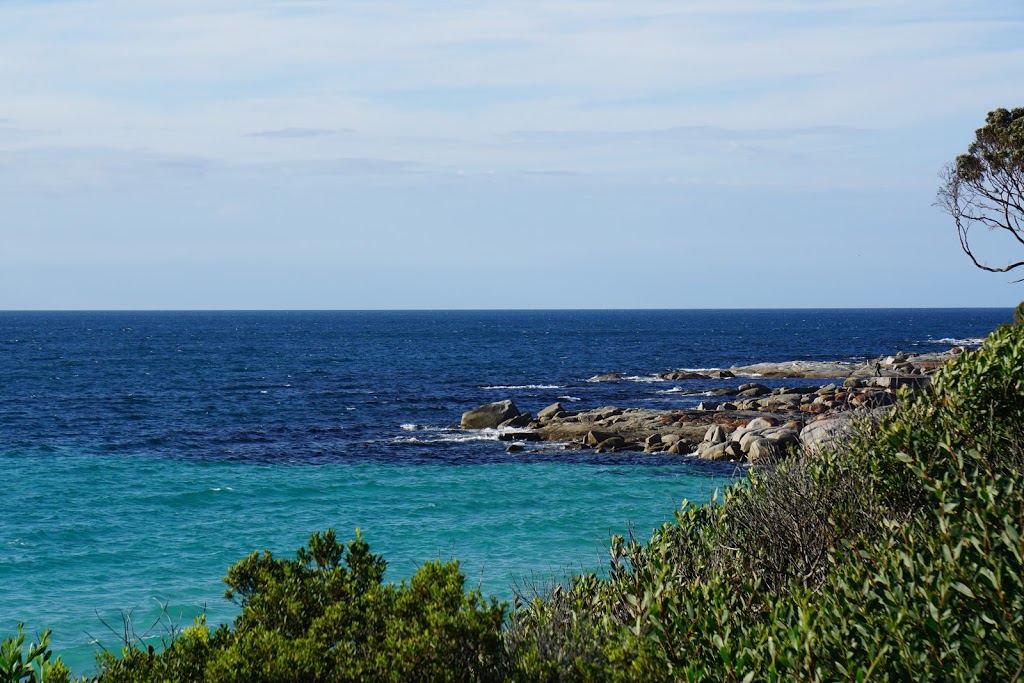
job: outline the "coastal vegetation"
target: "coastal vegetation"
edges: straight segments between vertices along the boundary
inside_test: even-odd
[[[756,468],[705,506],[685,505],[649,539],[613,537],[607,575],[581,574],[560,585],[521,592],[509,607],[468,589],[457,562],[424,564],[412,579],[397,585],[384,583],[385,562],[360,537],[341,545],[331,531],[314,535],[293,559],[254,553],[228,570],[228,595],[242,610],[232,626],[211,628],[201,621],[171,638],[163,651],[130,641],[121,653],[101,653],[97,681],[490,680],[636,680],[743,681],[766,680],[1021,680],[1024,667],[1024,313],[1019,307],[1016,322],[995,330],[978,350],[964,352],[934,374],[930,387],[911,393],[903,389],[896,409],[858,421],[853,437],[811,454],[794,450],[774,468]],[[68,681],[71,674],[50,656],[45,636],[27,648],[21,633],[3,643],[0,681]]]

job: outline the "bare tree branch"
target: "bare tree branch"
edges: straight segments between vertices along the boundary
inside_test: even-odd
[[[1024,146],[1024,107],[1011,110],[999,109],[989,113],[984,126],[976,131],[976,138],[965,154],[961,155],[941,172],[942,183],[938,190],[935,203],[954,219],[961,248],[976,267],[987,272],[1004,273],[1024,266],[1024,260],[1016,261],[1010,259],[1003,265],[993,264],[975,254],[969,235],[971,227],[979,226],[1009,234],[1015,243],[1024,246]]]

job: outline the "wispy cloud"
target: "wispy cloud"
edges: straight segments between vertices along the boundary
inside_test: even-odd
[[[554,146],[597,146],[613,144],[636,144],[655,145],[674,144],[687,145],[698,143],[768,142],[794,140],[800,138],[842,138],[866,134],[870,131],[850,126],[809,126],[798,128],[756,129],[732,129],[713,126],[679,126],[666,129],[610,131],[606,130],[588,131],[559,130],[517,131],[508,136],[509,144],[527,144],[547,147]]]
[[[671,162],[666,150],[681,148],[754,154],[792,142],[796,152],[826,165],[843,144],[882,154],[881,137],[861,131],[918,130],[978,118],[986,109],[1008,104],[1024,90],[1023,51],[1024,10],[1012,3],[984,0],[968,5],[952,0],[703,0],[684,3],[667,0],[553,0],[543,4],[518,0],[498,4],[385,0],[375,3],[341,3],[312,0],[186,0],[166,5],[120,0],[0,4],[0,78],[7,121],[30,122],[41,147],[98,147],[210,158],[232,165],[294,163],[295,142],[311,141],[300,157],[328,165],[334,159],[405,159],[422,167],[519,170],[553,168],[590,174],[612,168],[660,174]],[[848,163],[844,172],[851,176],[869,167]],[[786,169],[763,169],[774,183]],[[688,157],[678,154],[675,165],[684,168]]]
[[[279,129],[259,131],[248,133],[243,137],[253,138],[276,139],[292,139],[315,138],[329,137],[337,135],[354,133],[354,129],[328,129],[293,127]]]

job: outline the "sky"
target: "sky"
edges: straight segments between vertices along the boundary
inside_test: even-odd
[[[1024,105],[1024,5],[1003,0],[548,0],[541,1],[102,0],[0,0],[0,309],[418,309],[894,307],[1012,306],[1024,298],[1024,284],[977,270],[960,250],[952,220],[933,205],[941,168],[964,151],[990,109]],[[996,262],[1012,246],[992,239],[983,255]]]

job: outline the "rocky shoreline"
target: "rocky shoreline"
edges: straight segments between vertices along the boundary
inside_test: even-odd
[[[692,410],[661,410],[608,406],[587,410],[571,410],[557,402],[534,414],[521,412],[511,399],[487,404],[464,413],[460,425],[464,430],[499,429],[509,452],[522,451],[526,442],[560,442],[569,450],[593,449],[598,453],[634,451],[696,457],[707,460],[757,464],[771,463],[793,448],[811,452],[849,434],[854,416],[881,413],[896,403],[898,388],[917,390],[928,385],[933,372],[965,349],[956,346],[947,352],[926,354],[899,353],[863,364],[808,362],[765,363],[721,369],[668,371],[657,375],[657,379],[682,382],[704,380],[735,381],[735,386],[678,392],[682,395],[700,395],[709,397]],[[805,380],[797,385],[772,388],[752,380],[756,378]],[[623,382],[623,376],[611,372],[590,378],[588,382]],[[830,381],[826,384],[806,382],[813,379]]]

